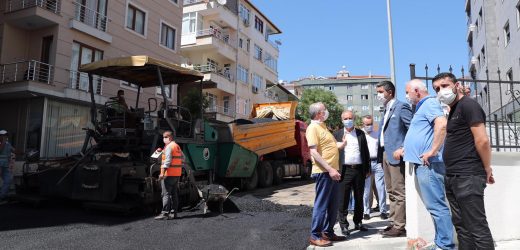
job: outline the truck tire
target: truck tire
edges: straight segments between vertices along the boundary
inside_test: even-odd
[[[301,179],[304,180],[309,180],[312,170],[312,164],[310,161],[300,165],[301,175]]]
[[[258,169],[258,183],[260,187],[268,187],[272,186],[273,182],[273,169],[271,165],[268,161],[261,161],[257,169]]]
[[[243,189],[248,190],[252,190],[256,188],[258,184],[258,173],[257,175],[258,169],[255,169],[255,171],[253,171],[253,175],[252,176],[248,178],[244,178],[243,181]]]
[[[283,182],[283,178],[285,174],[284,171],[283,163],[280,161],[276,161],[272,163],[273,171],[273,185],[278,185],[282,183]]]

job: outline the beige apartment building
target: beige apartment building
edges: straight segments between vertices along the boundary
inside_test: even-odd
[[[10,140],[20,154],[32,149],[39,150],[42,158],[63,156],[79,152],[86,133],[81,129],[89,125],[90,118],[89,109],[88,77],[77,71],[80,65],[102,59],[134,55],[146,55],[181,64],[180,45],[182,21],[182,0],[10,0],[2,0],[0,14],[0,128],[10,131]],[[120,89],[124,89],[126,101],[129,106],[136,107],[137,88],[130,83],[96,77],[94,86],[96,103],[102,105]],[[139,108],[146,105],[148,98],[158,97],[159,89],[143,89]],[[175,104],[175,89],[169,88],[167,94]]]
[[[200,71],[204,74],[205,87],[204,91],[209,100],[209,107],[207,111],[215,119],[222,121],[229,121],[239,118],[247,118],[254,103],[295,100],[295,96],[278,83],[278,74],[277,67],[279,54],[278,41],[273,40],[272,35],[281,34],[281,30],[248,0],[184,0],[181,46],[181,52],[185,59],[185,65]]]

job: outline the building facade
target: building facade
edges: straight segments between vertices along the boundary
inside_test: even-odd
[[[289,86],[293,85],[296,95],[300,97],[304,89],[313,88],[320,88],[331,91],[335,94],[340,104],[346,109],[354,111],[358,116],[373,115],[373,121],[378,124],[381,120],[381,112],[382,104],[377,98],[376,85],[381,81],[386,80],[390,81],[390,78],[385,76],[368,75],[360,76],[351,76],[349,72],[342,68],[335,77],[310,77],[291,82]]]
[[[269,19],[248,0],[229,0],[225,1],[205,0],[184,0],[181,46],[181,53],[185,58],[185,66],[201,71],[204,75],[204,92],[210,102],[207,111],[215,119],[227,122],[239,118],[247,118],[254,103],[282,101],[289,97],[282,94],[286,91],[280,91],[281,86],[276,84],[278,80],[278,72],[279,42],[273,42],[271,36],[282,33],[280,29],[275,26]]]
[[[88,76],[77,71],[80,65],[103,59],[135,55],[146,55],[175,63],[181,64],[180,45],[183,1],[179,0],[162,0],[158,1],[138,0],[3,0],[0,15],[0,115],[0,128],[10,131],[10,139],[20,155],[29,150],[39,150],[42,157],[58,157],[79,152],[86,134],[81,128],[90,126]],[[129,106],[136,107],[137,88],[130,83],[94,77],[95,102],[102,105],[120,89],[124,89],[126,101]],[[149,98],[159,97],[160,89],[143,89],[139,107],[143,107]],[[173,86],[166,90],[171,102],[176,103]]]
[[[468,30],[467,34],[469,70],[471,75],[474,79],[483,80],[489,79],[496,81],[518,81],[520,74],[520,0],[466,0],[465,4],[465,8]],[[477,92],[476,98],[482,105],[487,114],[491,114],[506,115],[511,117],[513,110],[514,112],[512,95],[505,93],[512,87],[516,90],[520,89],[516,84],[510,85],[510,83],[490,83],[489,86],[482,84],[477,84],[476,88]]]

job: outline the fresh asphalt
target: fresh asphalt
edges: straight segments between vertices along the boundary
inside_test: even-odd
[[[38,207],[16,202],[0,205],[0,249],[305,249],[308,245],[311,208],[305,205],[299,206],[275,204],[251,193],[242,192],[232,198],[240,212],[230,210],[222,215],[212,213],[204,215],[200,209],[182,212],[179,219],[164,221],[153,221],[155,214],[147,213],[124,215],[112,212],[85,210],[78,204],[59,201],[47,202]],[[283,185],[278,188],[293,187],[310,183],[298,180]],[[278,187],[262,191],[263,193],[276,192]]]

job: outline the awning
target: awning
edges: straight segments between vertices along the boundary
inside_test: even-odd
[[[131,56],[127,57],[122,57],[103,60],[83,65],[79,69],[81,72],[90,73],[101,76],[125,81],[134,84],[139,85],[144,88],[148,87],[159,86],[159,81],[157,73],[157,67],[160,67],[162,77],[164,84],[179,84],[192,83],[199,80],[202,80],[203,76],[200,72],[185,68],[173,63],[164,61],[147,56]]]

